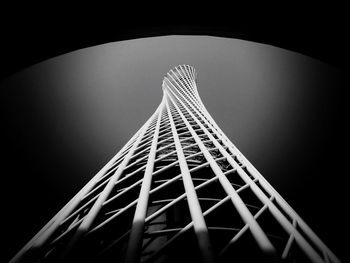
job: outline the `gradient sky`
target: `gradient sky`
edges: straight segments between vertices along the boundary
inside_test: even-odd
[[[345,157],[341,153],[344,141],[344,116],[342,100],[343,85],[336,70],[324,63],[299,54],[271,46],[241,40],[204,36],[167,36],[116,42],[79,50],[39,63],[14,75],[2,84],[2,106],[6,115],[4,132],[6,157],[2,159],[6,174],[6,214],[5,223],[9,230],[4,232],[8,248],[5,256],[7,260],[29,240],[127,141],[149,117],[160,103],[162,78],[171,68],[180,64],[188,64],[196,68],[198,75],[198,91],[209,112],[229,138],[311,227],[340,258],[344,258],[345,248],[340,239],[344,233],[343,224],[348,223],[344,216],[345,196],[344,172]]]

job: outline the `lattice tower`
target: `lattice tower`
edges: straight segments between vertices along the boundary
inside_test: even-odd
[[[181,65],[170,70],[163,79],[163,98],[155,112],[129,141],[53,219],[13,258],[11,262],[110,262],[114,261],[135,262],[226,262],[230,261],[243,262],[281,261],[294,262],[341,262],[337,258],[277,192],[231,142],[217,125],[204,106],[198,93],[195,68],[187,65]]]

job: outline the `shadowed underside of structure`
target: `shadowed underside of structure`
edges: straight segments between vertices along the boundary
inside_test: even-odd
[[[177,262],[231,262],[340,262],[337,258],[231,142],[217,125],[205,108],[198,94],[195,69],[191,66],[181,65],[169,71],[162,82],[163,98],[155,112],[134,136],[125,145],[79,193],[13,258],[11,262]]]

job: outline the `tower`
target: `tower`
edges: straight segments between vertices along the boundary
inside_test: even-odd
[[[230,261],[243,262],[340,262],[337,258],[232,143],[217,125],[205,108],[198,93],[195,68],[183,64],[170,70],[162,81],[163,98],[155,112],[115,156],[77,193],[75,197],[44,226],[10,262],[111,262],[115,261],[134,262],[226,262]]]

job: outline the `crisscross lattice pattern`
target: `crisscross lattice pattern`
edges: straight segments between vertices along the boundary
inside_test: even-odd
[[[163,99],[156,111],[144,125],[117,154],[13,259],[12,262],[28,261],[33,262],[82,261],[95,262],[123,261],[130,262],[175,262],[192,260],[196,262],[233,261],[251,262],[272,261],[311,262],[340,262],[337,258],[323,243],[230,141],[215,123],[205,108],[198,94],[196,83],[196,73],[193,67],[182,65],[169,71],[163,81]]]

